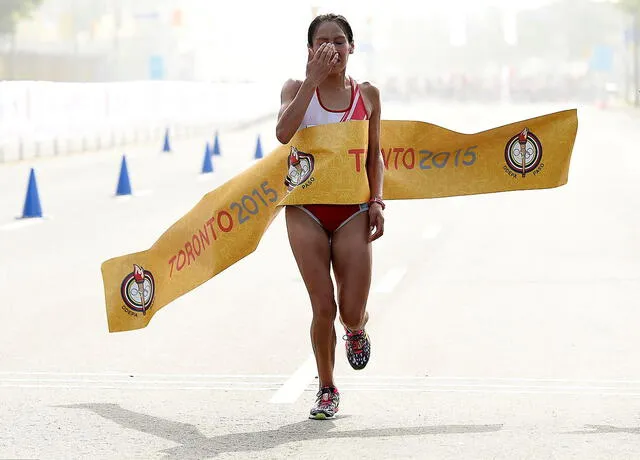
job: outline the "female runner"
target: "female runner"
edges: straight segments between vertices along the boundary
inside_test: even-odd
[[[285,212],[288,235],[293,254],[307,289],[312,307],[311,340],[317,366],[320,387],[309,418],[322,419],[332,418],[338,410],[340,396],[333,377],[336,341],[335,320],[339,310],[341,323],[345,330],[347,360],[354,369],[363,369],[369,361],[371,344],[365,329],[368,318],[366,307],[371,282],[372,262],[371,243],[383,234],[384,226],[382,191],[384,172],[379,140],[381,108],[379,90],[369,83],[358,83],[347,75],[346,70],[349,55],[354,51],[353,31],[344,16],[329,14],[316,17],[308,28],[308,59],[305,80],[287,80],[281,91],[281,105],[276,130],[278,141],[287,144],[297,131],[310,126],[354,120],[368,120],[368,149],[366,168],[370,190],[370,200],[366,203],[347,205],[322,204],[318,205],[287,206]],[[333,267],[337,290],[337,303],[330,272]]]

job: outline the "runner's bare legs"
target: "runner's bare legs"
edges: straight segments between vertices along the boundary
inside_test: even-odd
[[[311,327],[311,340],[317,365],[320,388],[328,386],[334,386],[333,373],[335,358],[336,336],[334,325],[337,313],[337,308],[334,296],[334,288],[330,273],[331,253],[329,237],[323,228],[302,210],[291,206],[287,206],[285,212],[289,241],[296,261],[308,292],[312,307],[313,317]]]
[[[367,212],[363,212],[335,232],[332,239],[331,250],[331,257],[337,285],[339,310],[342,323],[352,331],[363,329],[368,317],[366,313],[366,306],[370,289],[372,264],[372,248],[368,240],[369,228],[369,217]]]

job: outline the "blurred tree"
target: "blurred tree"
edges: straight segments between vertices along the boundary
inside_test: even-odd
[[[640,107],[640,43],[640,0],[618,0],[618,6],[628,13],[629,13],[632,19],[631,34],[633,71],[634,107]]]
[[[633,13],[633,12],[637,13],[640,12],[640,0],[621,0],[616,3],[618,3],[620,7],[629,12]]]
[[[5,35],[9,36],[14,34],[17,22],[21,19],[28,17],[33,10],[40,6],[43,0],[2,0],[0,3],[0,36]]]
[[[0,51],[3,45],[8,44],[11,51],[9,54],[8,60],[5,65],[7,67],[6,74],[0,77],[12,79],[15,78],[15,68],[14,57],[16,44],[15,40],[16,36],[16,25],[21,19],[28,18],[31,12],[40,6],[43,0],[0,0]]]

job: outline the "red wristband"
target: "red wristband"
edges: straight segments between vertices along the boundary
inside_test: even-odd
[[[377,197],[369,200],[368,204],[370,205],[374,203],[375,203],[379,204],[382,208],[382,210],[385,210],[386,206],[384,202],[381,198],[377,198]]]

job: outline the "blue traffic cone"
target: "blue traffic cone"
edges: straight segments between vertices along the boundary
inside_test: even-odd
[[[163,152],[167,152],[167,153],[171,152],[170,142],[169,137],[169,128],[166,128],[164,140]]]
[[[28,184],[27,193],[24,205],[22,218],[35,218],[42,217],[42,212],[37,185],[34,169],[32,168],[30,172],[29,180]]]
[[[214,156],[220,156],[221,154],[219,143],[218,133],[216,130],[214,144],[213,148],[213,152],[212,152]]]
[[[129,178],[128,169],[125,155],[123,155],[121,164],[121,168],[118,182],[116,194],[117,196],[128,195],[132,194],[131,186]]]
[[[255,159],[259,159],[263,158],[263,154],[262,149],[260,136],[258,134],[256,149],[254,157]]]
[[[202,168],[202,172],[203,174],[208,173],[212,173],[213,171],[213,167],[211,155],[210,145],[207,141],[206,145],[203,164]]]

